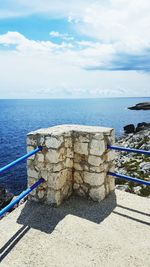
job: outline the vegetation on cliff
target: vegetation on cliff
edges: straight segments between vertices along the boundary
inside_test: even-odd
[[[129,153],[125,152],[117,152],[116,161],[116,172],[134,177],[142,179],[148,181],[150,181],[150,157],[146,155],[142,154]],[[127,147],[146,150],[150,150],[150,128],[148,128],[137,133],[127,134],[118,140],[117,141],[117,145],[125,147]],[[143,196],[150,197],[150,186],[143,185],[132,182],[126,180],[116,179],[116,187],[122,190],[133,193]]]

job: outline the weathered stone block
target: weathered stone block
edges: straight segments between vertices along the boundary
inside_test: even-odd
[[[88,172],[84,172],[84,182],[87,183],[92,186],[99,186],[103,184],[104,182],[105,177],[105,173],[104,172],[100,173],[94,173]]]
[[[72,193],[72,184],[71,183],[69,184],[65,184],[65,185],[61,190],[61,192],[63,196],[63,198],[68,198]]]
[[[71,148],[67,148],[67,155],[65,155],[69,158],[73,158],[72,159],[74,158],[74,153],[72,149]]]
[[[79,133],[79,135],[76,139],[77,142],[86,143],[90,142],[89,141],[89,135],[88,134],[80,135]]]
[[[42,135],[42,137],[40,137],[39,142],[40,147],[41,146],[45,145],[45,139]]]
[[[62,148],[58,151],[53,149],[49,149],[47,153],[46,154],[46,160],[50,163],[57,163],[64,160],[66,155],[65,154],[65,149]]]
[[[36,156],[37,160],[40,162],[44,162],[44,155],[42,153],[38,153]]]
[[[82,189],[86,194],[88,192],[88,188],[87,185],[83,184],[80,185]]]
[[[27,172],[28,176],[32,177],[33,178],[38,179],[39,177],[39,173],[34,169],[28,168]]]
[[[39,176],[41,176],[41,178],[43,178],[46,182],[48,179],[48,171],[46,170],[41,170]]]
[[[99,202],[105,198],[105,188],[103,184],[101,187],[97,188],[92,188],[89,193],[90,196],[94,201],[98,201]]]
[[[72,168],[73,166],[73,159],[67,158],[66,159],[66,167],[68,168]]]
[[[49,187],[55,190],[58,190],[62,188],[66,182],[67,178],[67,171],[65,170],[63,170],[57,173],[50,173],[49,172],[47,181],[48,183],[48,187]]]
[[[83,169],[83,167],[78,163],[74,163],[74,169],[77,170],[82,171]]]
[[[62,201],[60,191],[56,191],[52,189],[48,189],[47,196],[47,203],[53,205],[57,205],[57,206],[61,204],[61,199]]]
[[[43,190],[39,190],[38,193],[38,197],[39,199],[43,199],[45,195],[45,191]]]
[[[93,156],[90,155],[88,158],[88,163],[89,163],[94,166],[98,166],[103,163],[103,159],[101,157]]]
[[[33,146],[33,147],[37,146],[37,140],[35,138],[28,136],[27,137],[27,145],[29,146]]]
[[[74,145],[74,152],[78,153],[79,154],[88,155],[88,143],[84,143],[76,142]]]
[[[27,146],[27,151],[28,153],[34,150],[36,148],[32,146]],[[35,155],[32,155],[31,157],[30,155],[30,159],[34,160],[35,159]]]
[[[28,186],[31,186],[38,180],[32,177],[29,177],[28,182]]]
[[[114,177],[110,176],[108,176],[108,181],[107,179],[109,188],[110,191],[114,191],[115,189],[115,181]]]
[[[73,189],[76,190],[78,190],[80,186],[78,183],[74,183],[73,185]]]
[[[37,180],[31,177],[28,177],[28,186],[31,187]],[[31,196],[36,196],[36,189],[35,189],[31,192],[30,193]]]
[[[116,157],[116,153],[115,152],[111,150],[112,151],[108,151],[107,156],[107,160],[109,161],[113,161]]]
[[[97,133],[93,135],[92,138],[92,139],[96,139],[96,140],[100,141],[104,139],[104,134],[102,133]]]
[[[84,161],[85,163],[87,160],[88,156],[81,154],[83,155],[75,153],[74,154],[74,162],[76,163],[80,163]]]
[[[82,176],[81,172],[79,172],[75,171],[74,174],[74,182],[78,184],[84,183],[83,182]]]
[[[46,137],[45,144],[47,148],[52,148],[57,149],[61,146],[64,141],[62,136],[58,139],[54,137]]]
[[[105,151],[106,149],[104,140],[102,140],[99,142],[98,140],[94,140],[94,138],[91,142],[90,147],[90,154],[93,155],[101,156]]]
[[[48,162],[49,163],[57,163],[61,160],[59,160],[59,155],[58,151],[54,150],[48,150],[48,152],[46,154],[46,159]]]
[[[101,164],[100,166],[96,167],[97,166],[92,166],[90,167],[90,171],[93,172],[100,173],[105,171],[105,164]]]
[[[53,164],[51,170],[53,172],[59,172],[64,169],[65,169],[65,163],[64,162],[60,162],[56,164]]]
[[[76,194],[82,197],[85,197],[86,194],[82,188],[80,187],[76,192]]]
[[[72,148],[73,145],[72,138],[66,138],[65,141],[65,147],[68,148]]]

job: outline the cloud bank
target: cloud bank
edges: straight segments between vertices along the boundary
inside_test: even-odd
[[[68,29],[72,27],[74,34],[67,32],[58,32],[55,28],[47,33],[49,40],[37,40],[27,38],[23,33],[16,31],[9,31],[0,35],[0,69],[6,69],[7,74],[9,71],[9,81],[4,81],[4,75],[0,80],[3,87],[8,88],[17,82],[17,71],[22,79],[19,83],[20,88],[24,88],[23,84],[24,82],[30,90],[35,87],[36,93],[32,92],[32,96],[36,97],[37,95],[57,97],[57,91],[60,96],[83,97],[87,96],[91,97],[102,96],[135,96],[135,89],[138,97],[141,93],[140,85],[142,88],[142,94],[149,95],[149,88],[147,83],[149,83],[150,61],[150,2],[147,0],[105,0],[107,1],[88,0],[67,1],[35,0],[31,1],[7,0],[2,4],[0,4],[0,20],[16,18],[34,16],[43,16],[49,19],[65,19],[68,24]],[[122,75],[122,80],[118,76]],[[24,76],[28,79],[26,82]]]

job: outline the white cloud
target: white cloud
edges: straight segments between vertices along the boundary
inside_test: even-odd
[[[68,33],[63,33],[63,34],[57,31],[52,31],[48,34],[53,38],[59,38],[66,41],[73,41],[74,39],[74,37],[69,35]]]
[[[28,56],[35,55],[39,56],[41,53],[46,55],[48,59],[54,58],[56,59],[61,59],[62,64],[70,64],[77,67],[82,68],[86,68],[90,67],[90,68],[98,66],[105,69],[105,66],[109,65],[115,52],[115,50],[113,46],[109,44],[108,45],[91,42],[77,42],[73,40],[69,40],[63,41],[59,44],[55,43],[51,41],[40,41],[30,40],[26,38],[21,34],[17,32],[9,32],[0,36],[0,44],[9,48],[13,45],[13,50],[19,52],[23,54],[28,53]],[[51,32],[52,36],[61,36],[61,34],[57,32]]]
[[[98,0],[100,1],[94,0],[69,0],[54,0],[56,1],[48,0],[34,0],[30,1],[22,0],[6,0],[2,3],[0,3],[0,17],[3,18],[5,17],[26,16],[34,14],[42,14],[46,15],[50,18],[66,18],[70,22],[75,23],[78,31],[83,34],[96,38],[96,39],[106,43],[111,42],[118,42],[120,46],[129,51],[130,49],[133,51],[139,50],[148,46],[149,48],[150,36],[150,16],[149,18],[150,10],[150,0]]]
[[[87,71],[82,67],[96,65],[99,61],[103,64],[110,61],[110,58],[114,52],[113,47],[101,47],[99,43],[94,44],[82,42],[78,45],[82,47],[79,49],[75,49],[69,46],[69,43],[56,44],[52,42],[29,40],[22,35],[16,32],[11,32],[0,36],[0,44],[13,46],[12,50],[0,50],[0,73],[4,73],[0,77],[0,82],[1,86],[0,93],[1,98],[11,97],[14,98],[26,98],[77,97],[129,96],[148,95],[149,81],[150,80],[149,75],[141,73],[132,72],[128,73],[122,71],[118,72],[113,72],[105,71],[101,72],[93,71]],[[111,55],[108,56],[108,50]],[[143,88],[141,93],[141,87]],[[108,58],[106,62],[107,55]]]
[[[150,24],[150,16],[149,18],[150,10],[150,4],[149,0],[113,0],[109,1],[105,1],[105,4],[102,4],[102,1],[97,1],[92,5],[87,8],[83,14],[82,19],[78,25],[78,29],[81,33],[95,38],[100,41],[104,43],[110,43],[117,44],[118,47],[123,49],[128,52],[137,52],[142,50],[140,49],[146,48],[150,46],[150,30],[149,32]]]
[[[6,46],[11,47],[11,45],[14,45],[16,50],[21,52],[24,53],[25,51],[32,52],[48,52],[50,53],[51,51],[55,52],[59,52],[59,50],[62,50],[67,49],[72,47],[73,46],[69,43],[67,43],[63,42],[59,45],[53,42],[49,41],[37,41],[28,39],[21,34],[17,32],[7,32],[6,34],[0,35],[0,44]]]
[[[149,18],[150,10],[150,0],[108,0],[104,1],[88,0],[79,0],[75,1],[71,0],[70,1],[66,0],[63,1],[59,0],[54,1],[50,0],[34,0],[30,1],[22,0],[7,0],[2,6],[0,16],[7,13],[14,16],[21,15],[42,14],[46,15],[50,18],[66,18],[73,26],[76,31],[82,35],[86,35],[88,37],[94,38],[99,44],[103,44],[99,50],[98,48],[98,53],[105,48],[105,51],[108,47],[108,57],[111,50],[115,50],[117,54],[125,53],[133,55],[133,54],[138,55],[150,49],[150,16]],[[66,33],[60,33],[54,30],[50,34],[50,36],[60,38],[65,41],[73,41],[73,36],[70,36]],[[95,51],[97,54],[97,44]]]
[[[9,32],[0,36],[0,44],[4,50],[0,50],[0,69],[7,74],[0,78],[0,83],[4,89],[15,86],[17,84],[23,94],[30,94],[28,90],[32,90],[32,97],[39,94],[41,97],[48,96],[59,96],[63,95],[76,96],[109,96],[138,95],[142,94],[149,95],[149,88],[150,76],[147,74],[150,70],[150,20],[149,16],[150,12],[150,0],[108,0],[104,1],[100,0],[69,0],[58,0],[54,1],[50,0],[34,0],[30,1],[22,0],[6,0],[0,4],[0,19],[11,17],[26,16],[40,14],[49,18],[65,18],[73,29],[76,30],[76,35],[83,36],[83,40],[77,40],[66,32],[62,33],[54,30],[49,33],[50,41],[44,41],[30,40],[23,35],[17,32]],[[148,72],[147,73],[137,73],[135,70]],[[55,42],[55,38],[59,38],[59,44]],[[113,72],[107,70],[117,70]],[[5,79],[8,74],[9,79]],[[0,95],[5,95],[5,91]],[[35,93],[33,88],[36,88]]]

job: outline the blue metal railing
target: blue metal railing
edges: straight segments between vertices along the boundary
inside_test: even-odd
[[[39,180],[30,187],[24,191],[18,196],[13,200],[5,207],[0,211],[0,217],[1,217],[12,208],[15,204],[19,203],[19,201],[29,194],[32,191],[44,181],[43,177],[42,179],[41,177]],[[32,151],[17,159],[11,163],[1,168],[0,169],[0,174],[7,170],[8,170],[17,164],[21,162],[35,154],[42,150],[42,147],[37,147],[36,149]],[[112,176],[120,178],[139,183],[150,186],[150,182],[136,178],[131,177],[126,175],[121,174],[112,172],[108,172],[107,174]],[[150,155],[150,151],[139,150],[137,149],[127,148],[115,146],[108,145],[107,147],[108,149],[112,149],[122,151],[137,153],[148,155]]]
[[[130,148],[121,147],[108,145],[107,148],[110,149],[116,150],[129,152],[142,154],[149,155],[150,155],[150,151],[142,150],[138,149]]]
[[[150,182],[148,181],[143,180],[136,178],[131,177],[126,175],[120,174],[118,173],[108,172],[108,176],[109,175],[123,179],[131,181],[138,183],[144,184],[145,185],[150,186]]]
[[[0,211],[0,217],[1,217],[12,208],[13,208],[14,205],[18,203],[19,203],[20,199],[21,200],[26,196],[38,186],[45,180],[42,178],[41,178],[36,182],[32,185],[32,186],[28,188],[19,195],[13,200],[5,207]]]
[[[125,175],[117,173],[112,172],[108,172],[107,174],[118,178],[127,180],[142,184],[149,186],[150,186],[150,182],[148,181],[146,181],[141,179],[135,178]],[[144,154],[150,156],[150,151],[141,150],[139,149],[127,148],[115,146],[108,145],[107,148],[110,149],[122,151],[131,152],[135,153]]]
[[[5,207],[0,211],[0,217],[1,217],[7,212],[16,204],[22,199],[26,196],[38,186],[45,180],[42,178],[39,179],[39,180],[30,187],[24,191],[18,196],[13,200]],[[0,169],[0,174],[7,170],[8,170],[17,164],[21,162],[35,154],[42,150],[42,147],[37,147],[37,148],[28,153],[12,162],[9,164],[1,168]]]
[[[42,150],[42,147],[38,147],[34,150],[33,150],[30,152],[19,158],[7,165],[1,168],[0,169],[0,174],[7,170],[8,170],[17,164],[23,161],[33,155]]]

